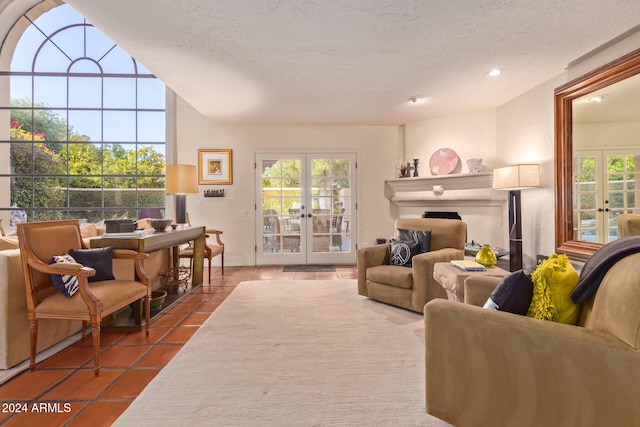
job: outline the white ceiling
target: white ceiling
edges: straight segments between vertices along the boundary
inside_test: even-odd
[[[562,73],[567,64],[640,24],[640,0],[577,0],[569,2],[554,0],[128,0],[65,0],[204,115],[221,124],[400,124],[463,111],[497,107],[541,83]],[[503,68],[504,74],[496,79],[484,76],[492,68]],[[424,97],[426,101],[412,104],[406,100],[413,95]]]

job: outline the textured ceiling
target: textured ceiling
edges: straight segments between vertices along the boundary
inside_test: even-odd
[[[562,73],[567,64],[640,24],[640,2],[636,0],[580,0],[569,2],[553,0],[240,0],[65,0],[73,7],[133,56],[202,114],[221,124],[399,124],[462,111],[497,107],[541,83]],[[491,79],[484,75],[492,68],[504,69],[503,76]],[[425,101],[412,104],[406,101],[413,95],[425,97]]]

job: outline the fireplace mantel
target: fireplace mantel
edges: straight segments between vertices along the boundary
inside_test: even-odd
[[[385,181],[385,195],[395,206],[500,206],[506,202],[506,191],[492,190],[492,172],[454,174],[423,177],[414,177],[390,179]]]

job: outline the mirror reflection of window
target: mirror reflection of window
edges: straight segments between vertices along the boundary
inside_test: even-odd
[[[640,75],[636,75],[572,100],[573,174],[573,198],[574,238],[581,241],[599,243],[607,243],[618,238],[617,228],[615,218],[622,213],[640,213],[640,196],[636,178],[640,172],[640,90]]]

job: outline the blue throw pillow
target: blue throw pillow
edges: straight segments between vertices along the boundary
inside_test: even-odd
[[[87,280],[90,282],[115,279],[113,272],[113,264],[112,260],[114,247],[104,247],[106,248],[88,249],[83,249],[79,250],[75,249],[71,249],[69,253],[76,261],[78,263],[96,270],[96,274]]]
[[[483,307],[485,308],[508,312],[522,315],[526,315],[532,300],[533,294],[533,283],[531,277],[522,270],[519,270],[504,277],[500,284],[496,287]]]
[[[71,275],[64,275],[52,274],[51,277],[53,285],[57,291],[69,298],[78,290],[78,277]],[[68,254],[65,254],[57,256],[53,256],[49,263],[49,264],[62,263],[76,263],[76,260]]]
[[[420,254],[420,246],[418,242],[414,240],[402,240],[396,239],[391,242],[390,264],[407,267],[412,267],[412,260],[413,256]]]

